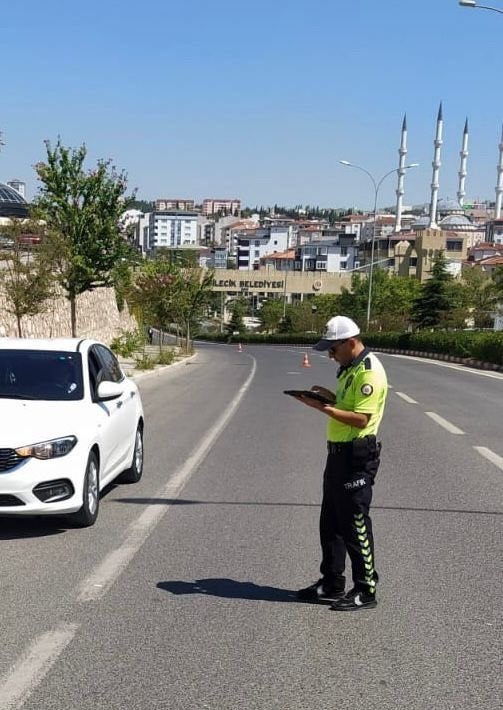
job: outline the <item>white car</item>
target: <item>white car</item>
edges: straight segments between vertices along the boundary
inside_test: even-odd
[[[122,481],[132,483],[140,480],[143,469],[143,444],[144,416],[140,395],[136,384],[124,374],[115,355],[104,344],[88,339],[30,339],[0,338],[0,515],[70,515],[73,523],[83,527],[93,525],[98,515],[100,491],[120,474]]]

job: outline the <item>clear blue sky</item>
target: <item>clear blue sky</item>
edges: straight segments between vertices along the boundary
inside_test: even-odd
[[[81,4],[67,0],[5,1],[0,14],[0,55],[3,63],[0,87],[0,126],[7,144],[0,154],[0,181],[15,177],[26,180],[30,198],[37,187],[32,165],[44,157],[43,139],[61,137],[66,145],[88,144],[90,163],[107,156],[127,172],[140,197],[240,197],[245,204],[310,204],[369,207],[372,203],[370,182],[364,174],[337,164],[340,158],[361,164],[378,177],[396,166],[402,116],[407,111],[409,134],[409,161],[422,164],[407,176],[405,204],[428,202],[435,121],[440,99],[444,104],[444,140],[440,196],[455,197],[463,126],[467,115],[471,127],[466,197],[493,199],[503,112],[503,92],[501,88],[501,46],[503,15],[459,7],[456,0],[213,0],[143,0],[87,0]],[[380,204],[394,203],[395,176],[382,185]],[[503,0],[489,3],[503,8]]]

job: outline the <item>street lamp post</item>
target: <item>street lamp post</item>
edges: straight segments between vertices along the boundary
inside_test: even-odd
[[[377,182],[373,175],[364,168],[345,160],[339,160],[342,165],[355,168],[366,173],[371,180],[374,187],[373,227],[371,241],[371,256],[368,280],[368,297],[367,304],[366,327],[368,332],[370,324],[372,288],[375,244],[376,230],[377,206],[379,189],[386,178],[392,174],[399,172],[400,169],[406,170],[411,168],[418,167],[419,163],[414,163],[407,165],[402,168],[396,168],[388,172]]]
[[[477,4],[475,0],[459,0],[459,5],[472,8],[490,10],[498,13],[503,14],[503,9],[496,8],[494,7]]]

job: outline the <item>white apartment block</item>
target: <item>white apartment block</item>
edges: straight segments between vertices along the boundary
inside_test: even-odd
[[[260,267],[260,260],[270,254],[286,251],[290,246],[292,242],[293,231],[292,224],[286,225],[274,225],[253,230],[244,230],[236,234],[237,242],[237,248],[236,253],[238,270],[258,270]]]
[[[338,241],[329,242],[325,241],[314,242],[298,247],[296,251],[296,261],[295,266],[296,270],[305,271],[320,271],[330,273],[335,273],[351,271],[359,266],[358,257],[358,244],[354,243],[350,243],[344,244],[344,239],[342,244]]]
[[[203,200],[202,211],[205,216],[221,212],[233,215],[238,215],[241,210],[241,199],[219,199],[207,198]]]
[[[152,251],[158,248],[175,248],[192,247],[197,246],[198,224],[198,213],[178,210],[153,212],[149,216],[149,232],[148,251]]]

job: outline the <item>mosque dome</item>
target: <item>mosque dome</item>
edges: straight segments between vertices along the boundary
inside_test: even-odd
[[[28,213],[28,204],[24,198],[13,188],[1,182],[0,183],[0,217],[27,217]]]
[[[445,215],[455,213],[463,214],[463,210],[458,201],[451,199],[448,198],[444,199],[438,199],[437,210],[440,215]]]
[[[430,222],[430,218],[427,214],[423,216],[419,217],[411,226],[413,230],[420,229],[425,229],[429,227]]]
[[[461,214],[451,214],[444,218],[440,221],[439,225],[442,229],[446,229],[454,231],[459,230],[473,229],[474,225],[472,223],[465,215]]]

